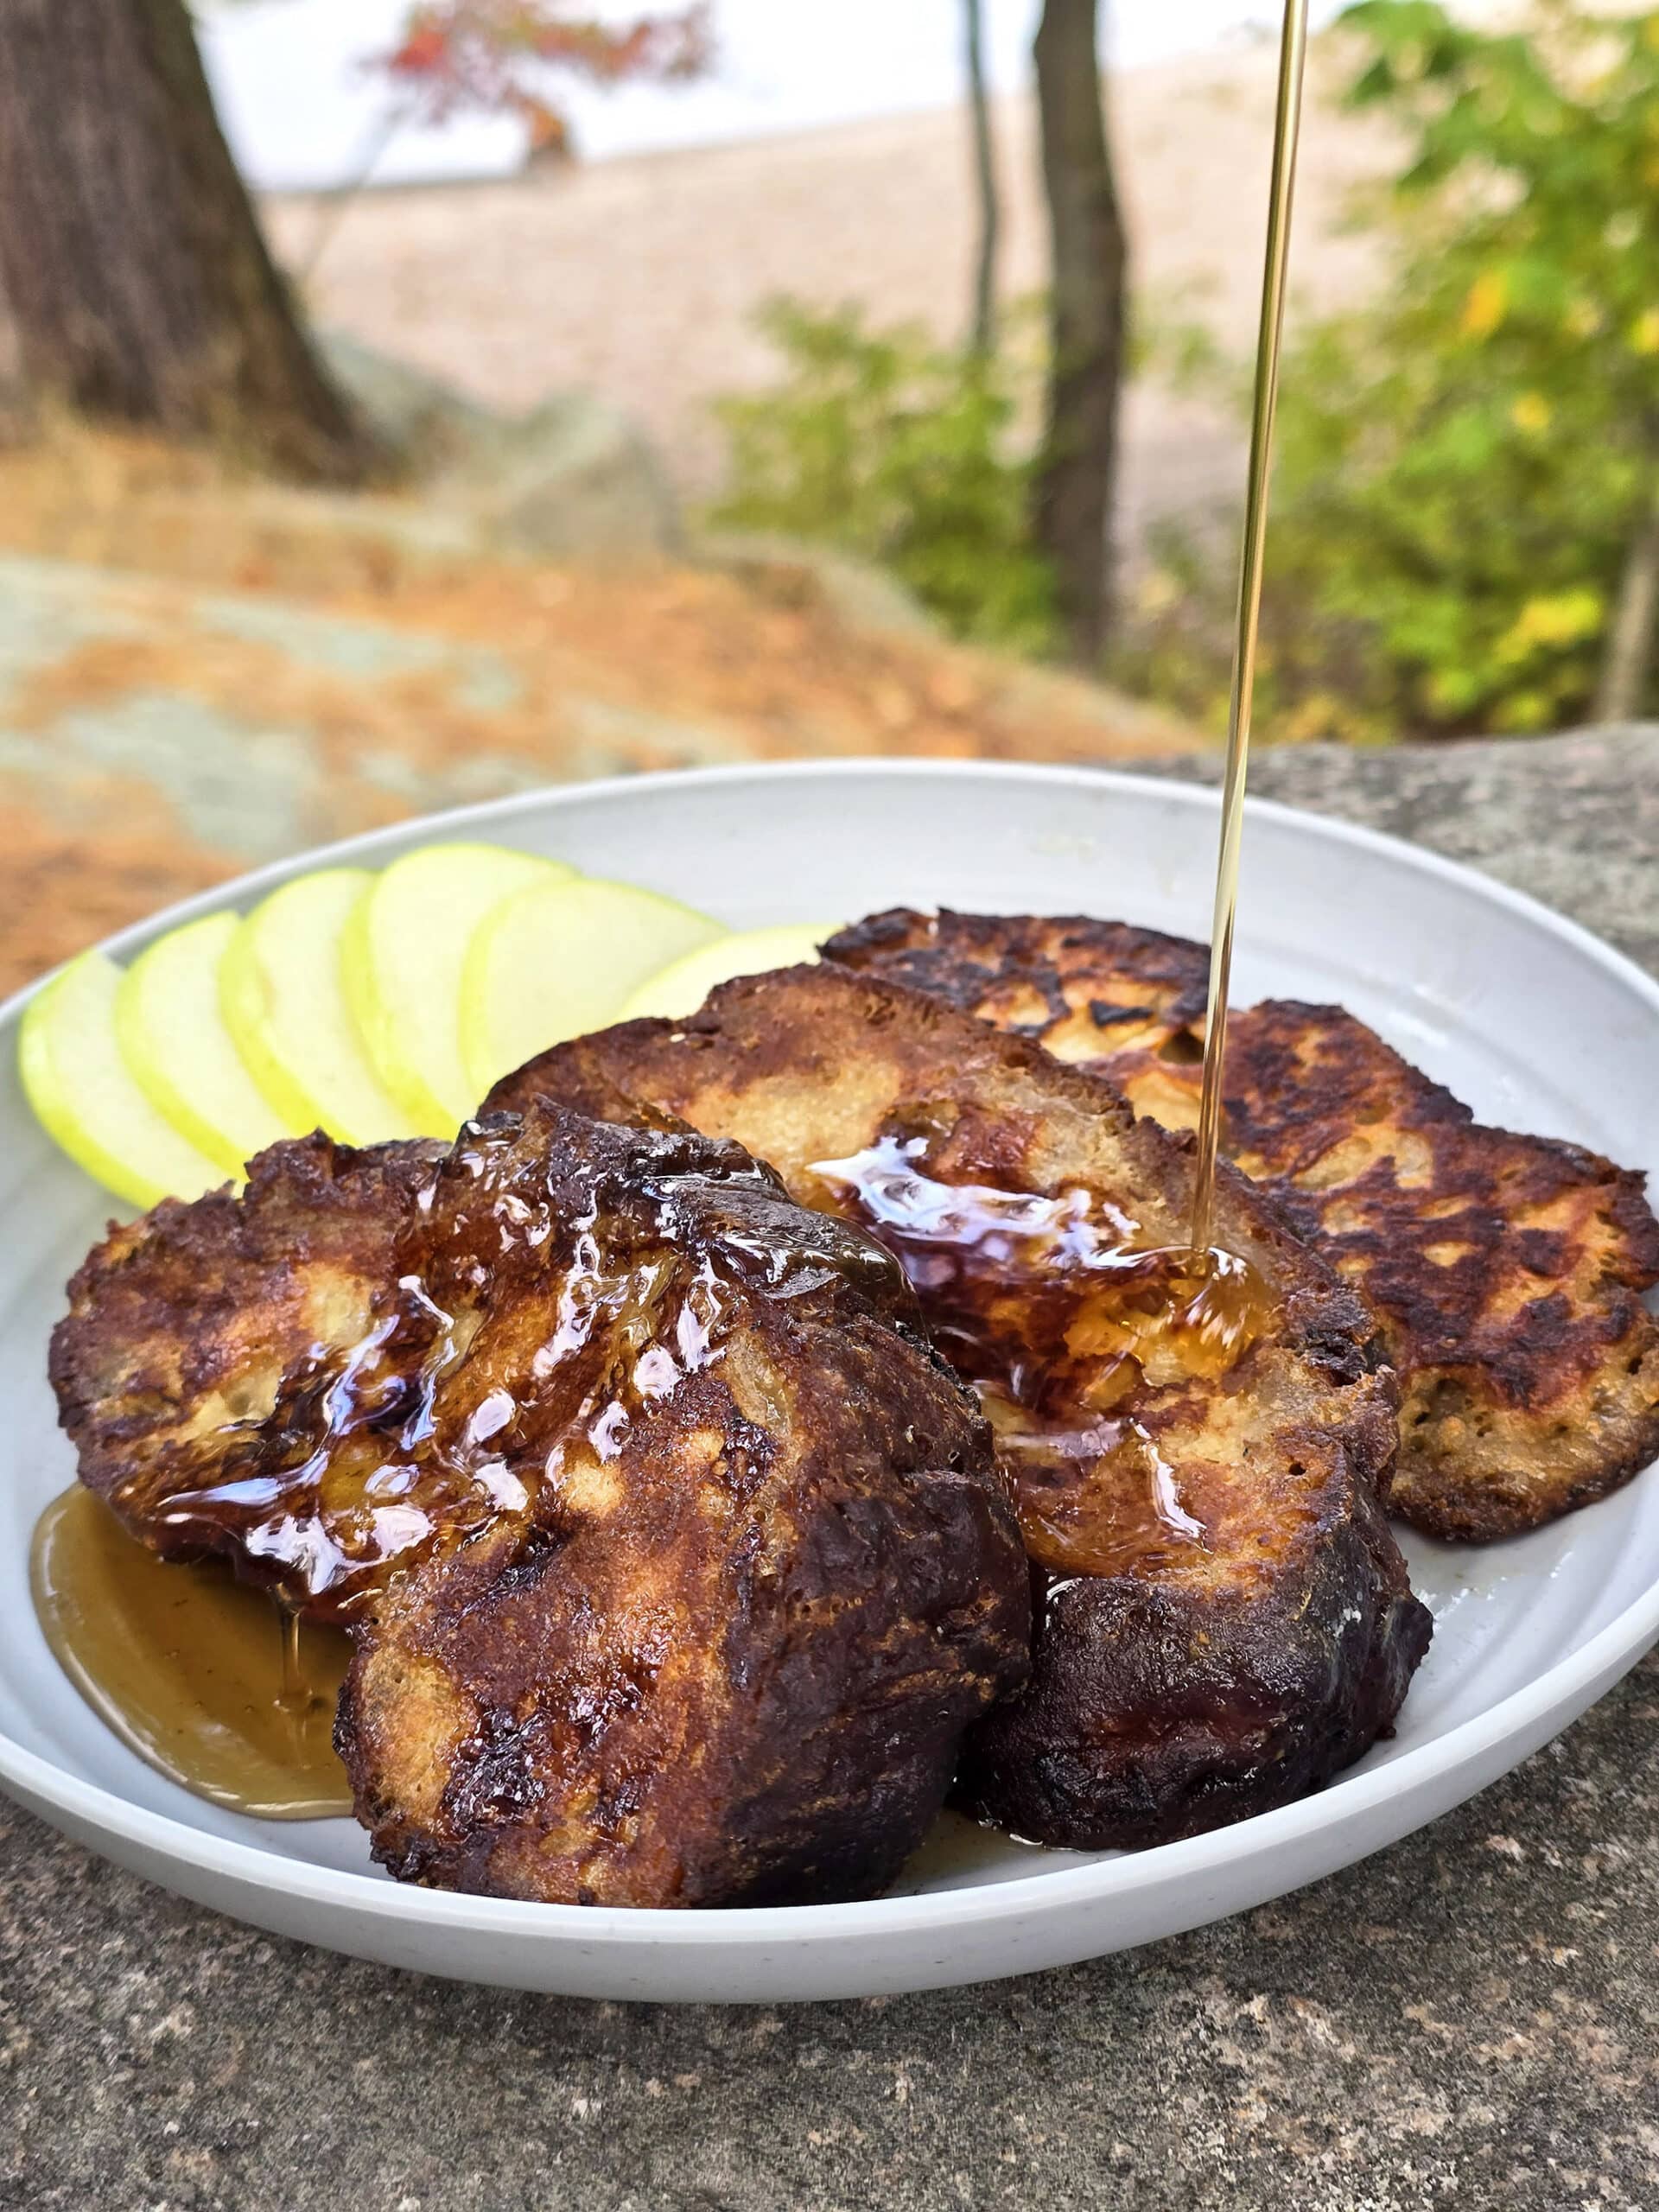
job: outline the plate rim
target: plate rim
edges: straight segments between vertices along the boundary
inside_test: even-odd
[[[1349,1773],[1295,1802],[1176,1843],[961,1887],[833,1904],[742,1908],[633,1908],[556,1904],[410,1887],[365,1873],[280,1856],[264,1845],[219,1835],[74,1776],[0,1730],[0,1779],[80,1824],[219,1879],[379,1918],[463,1934],[580,1940],[588,1950],[651,1948],[669,1941],[693,1948],[767,1949],[780,1943],[927,1932],[966,1917],[982,1924],[1018,1918],[1039,1907],[1100,1906],[1172,1880],[1197,1880],[1240,1859],[1284,1851],[1339,1820],[1346,1827],[1392,1800],[1421,1793],[1499,1742],[1548,1723],[1611,1670],[1614,1678],[1659,1637],[1659,1574],[1645,1591],[1578,1650],[1441,1736],[1365,1773]],[[178,901],[99,941],[97,949],[114,957],[198,914],[256,899],[294,874],[406,842],[414,832],[436,837],[587,800],[721,785],[878,776],[896,781],[1006,781],[1112,789],[1219,815],[1219,790],[1177,777],[1076,765],[850,756],[639,773],[547,786],[399,821],[267,863]],[[1584,925],[1485,872],[1384,831],[1280,802],[1248,797],[1246,812],[1300,833],[1362,849],[1472,892],[1571,945],[1618,981],[1659,1020],[1659,980]],[[12,1032],[29,1000],[60,971],[61,963],[0,1003],[0,1039]]]

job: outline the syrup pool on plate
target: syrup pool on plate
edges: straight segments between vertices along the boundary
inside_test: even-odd
[[[218,1562],[163,1562],[130,1535],[100,1498],[78,1485],[48,1505],[35,1529],[30,1569],[36,1611],[48,1643],[81,1696],[130,1748],[172,1780],[220,1806],[265,1819],[311,1819],[350,1815],[352,1797],[332,1740],[335,1704],[352,1649],[343,1632],[302,1624]]]

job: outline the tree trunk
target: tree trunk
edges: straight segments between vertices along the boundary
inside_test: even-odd
[[[1039,467],[1035,521],[1037,540],[1054,569],[1067,642],[1073,658],[1085,665],[1096,663],[1111,626],[1111,570],[1109,534],[1116,476],[1118,412],[1127,329],[1126,288],[1128,247],[1108,144],[1097,55],[1097,0],[1046,0],[1034,47],[1044,176],[1052,234],[1051,359],[1045,441]]]
[[[0,283],[13,315],[23,368],[33,388],[80,410],[216,441],[288,474],[335,481],[354,481],[374,467],[377,448],[320,365],[271,258],[219,128],[184,0],[0,0]]]
[[[1653,660],[1656,619],[1659,614],[1659,484],[1656,480],[1646,505],[1635,521],[1624,559],[1618,600],[1593,712],[1598,723],[1617,723],[1637,719],[1647,696]]]
[[[995,343],[995,282],[1000,227],[1000,210],[989,105],[983,58],[982,0],[965,0],[965,41],[979,235],[976,258],[971,344],[976,353],[988,357]]]

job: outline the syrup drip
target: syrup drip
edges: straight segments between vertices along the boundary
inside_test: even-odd
[[[1144,1420],[1146,1389],[1223,1376],[1241,1359],[1268,1319],[1269,1293],[1249,1263],[1224,1251],[1136,1244],[1136,1224],[1082,1187],[1048,1195],[940,1179],[931,1169],[930,1137],[891,1133],[849,1159],[817,1163],[812,1170],[837,1205],[850,1208],[897,1254],[917,1291],[938,1346],[976,1389],[994,1429],[1031,1557],[1054,1573],[1108,1573],[1202,1547],[1206,1531]]]
[[[263,1818],[323,1817],[352,1810],[345,1775],[331,1747],[333,1718],[351,1646],[334,1624],[358,1614],[391,1574],[500,1519],[530,1522],[546,1488],[548,1522],[579,1503],[582,1443],[601,1465],[623,1449],[629,1425],[723,1357],[733,1315],[750,1287],[779,1300],[809,1302],[850,1286],[876,1308],[915,1319],[914,1301],[893,1255],[845,1224],[795,1209],[773,1177],[736,1150],[664,1135],[622,1162],[623,1190],[572,1176],[556,1203],[544,1153],[505,1128],[474,1135],[458,1148],[442,1219],[421,1214],[399,1253],[406,1265],[366,1332],[292,1381],[268,1421],[228,1421],[166,1493],[139,1501],[178,1543],[238,1552],[287,1601],[280,1608],[219,1562],[165,1563],[130,1536],[101,1498],[78,1486],[47,1509],[34,1538],[33,1596],[49,1645],[84,1698],[129,1746],[171,1778],[217,1803]]]
[[[595,1196],[591,1181],[549,1190],[545,1157],[513,1127],[467,1134],[446,1166],[433,1207],[417,1215],[398,1249],[399,1276],[365,1333],[284,1385],[275,1414],[211,1435],[164,1495],[143,1487],[129,1509],[165,1526],[178,1547],[242,1554],[305,1619],[346,1624],[361,1616],[391,1575],[506,1516],[534,1518],[544,1484],[556,1483],[570,1440],[583,1438],[601,1462],[617,1456],[634,1421],[721,1356],[735,1287],[752,1284],[776,1300],[807,1298],[845,1280],[880,1306],[910,1299],[891,1255],[837,1222],[802,1217],[772,1176],[735,1150],[660,1135],[630,1167],[626,1209]]]
[[[125,1744],[169,1779],[223,1807],[267,1820],[321,1818],[350,1814],[352,1796],[331,1740],[334,1714],[351,1646],[339,1631],[303,1626],[216,1562],[165,1563],[130,1536],[101,1500],[78,1485],[48,1505],[36,1527],[30,1560],[35,1606],[48,1644],[82,1697]]]
[[[1245,789],[1254,694],[1273,432],[1308,23],[1308,0],[1286,0],[1280,55],[1268,213],[1255,365],[1220,841],[1214,902],[1205,1056],[1191,1236],[1193,1250],[1202,1252],[1211,1245],[1215,1182],[1223,1118],[1223,1079]]]

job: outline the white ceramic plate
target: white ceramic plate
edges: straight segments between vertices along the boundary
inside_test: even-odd
[[[1149,1941],[1259,1903],[1353,1861],[1426,1822],[1504,1772],[1584,1710],[1659,1636],[1659,1482],[1651,1472],[1611,1499],[1525,1539],[1478,1551],[1406,1540],[1414,1582],[1435,1613],[1435,1643],[1405,1705],[1398,1732],[1320,1796],[1213,1834],[1136,1855],[1043,1853],[949,1821],[893,1895],[865,1904],[742,1911],[640,1912],[527,1904],[400,1888],[374,1871],[353,1823],[260,1824],[210,1807],[168,1783],[120,1746],[63,1678],[37,1630],[28,1595],[27,1548],[35,1514],[73,1475],[44,1377],[46,1344],[67,1275],[99,1231],[109,1204],[36,1128],[14,1072],[18,999],[0,1013],[0,1778],[19,1799],[92,1847],[188,1897],[273,1930],[391,1963],[489,1983],[609,1998],[770,2001],[906,1991],[1046,1967]],[[328,858],[378,863],[446,831],[518,844],[703,905],[735,926],[861,914],[893,903],[1107,915],[1200,936],[1206,934],[1218,802],[1210,791],[1083,770],[857,761],[646,778],[563,789],[406,826],[335,848]],[[1387,838],[1265,804],[1254,807],[1245,843],[1238,1002],[1268,994],[1341,1001],[1491,1120],[1576,1140],[1635,1166],[1659,1168],[1659,986],[1583,931],[1485,879]],[[182,917],[251,902],[315,857],[245,879],[111,941],[123,958]]]

